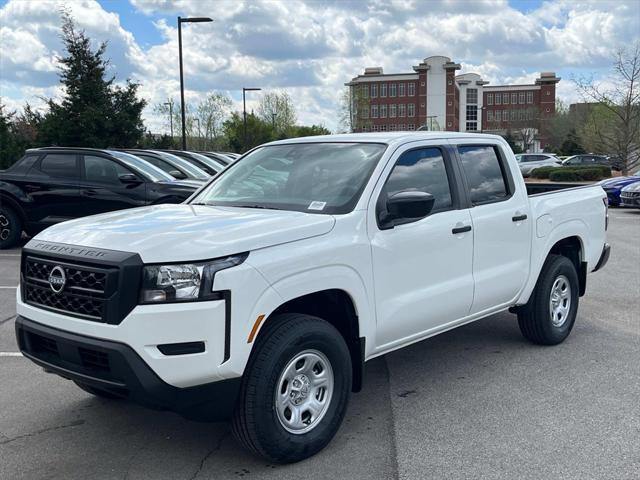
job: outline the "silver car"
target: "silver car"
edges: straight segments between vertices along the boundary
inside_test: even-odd
[[[537,168],[548,166],[558,167],[561,166],[561,162],[554,154],[538,153],[525,153],[521,154],[516,154],[515,156],[518,162],[520,170],[524,178],[525,177],[529,177],[532,171]]]

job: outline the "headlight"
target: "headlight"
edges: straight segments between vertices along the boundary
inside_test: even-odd
[[[139,302],[143,304],[154,303],[211,300],[217,298],[213,290],[214,277],[217,272],[240,264],[247,258],[248,252],[218,259],[204,263],[156,265],[145,266],[143,270],[142,288]]]

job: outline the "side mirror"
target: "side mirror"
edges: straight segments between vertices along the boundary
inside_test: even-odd
[[[135,175],[130,173],[131,174],[123,174],[119,175],[119,179],[121,183],[128,184],[137,184],[142,183],[140,179]]]
[[[184,173],[178,170],[172,170],[168,172],[170,175],[177,179],[186,179],[187,177],[188,176]]]
[[[393,195],[387,199],[386,206],[387,213],[386,218],[381,219],[381,228],[392,228],[393,226],[418,220],[427,216],[431,213],[435,203],[435,199],[433,195],[429,193],[418,191],[402,191]]]

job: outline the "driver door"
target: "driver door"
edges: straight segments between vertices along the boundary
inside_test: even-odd
[[[434,145],[408,149],[395,154],[382,177],[385,181],[370,203],[368,228],[371,245],[377,320],[376,346],[378,350],[387,350],[399,343],[426,336],[468,315],[473,299],[474,284],[472,274],[473,234],[470,213],[456,186],[459,172],[450,158],[447,147]],[[380,213],[384,217],[386,200],[399,191],[419,191],[432,194],[435,198],[435,204],[430,214],[424,218],[391,227],[380,227]]]

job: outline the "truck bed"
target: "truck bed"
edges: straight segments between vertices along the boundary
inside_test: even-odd
[[[561,190],[581,188],[593,185],[595,184],[592,182],[525,182],[527,192],[529,196],[549,193]]]

